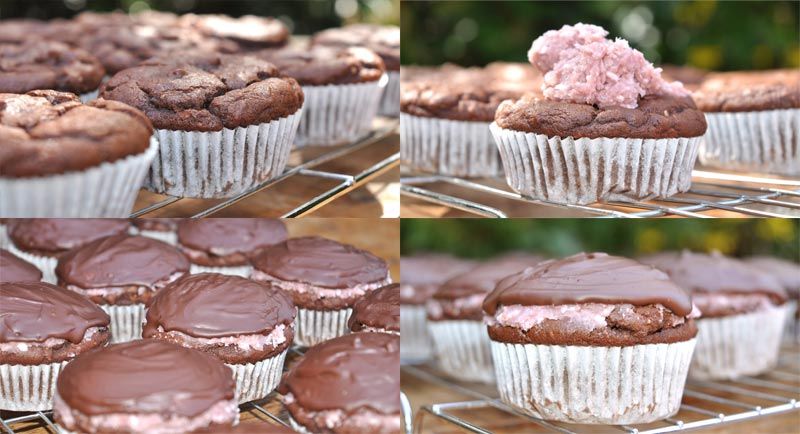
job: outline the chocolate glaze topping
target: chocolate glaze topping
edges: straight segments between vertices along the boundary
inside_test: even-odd
[[[112,346],[80,355],[66,366],[58,378],[57,392],[67,405],[87,416],[115,414],[156,414],[195,417],[221,401],[234,399],[235,385],[230,368],[214,357],[205,353],[158,340],[144,339]]]
[[[348,321],[348,328],[352,331],[359,331],[366,327],[372,327],[379,328],[391,331],[400,331],[400,286],[397,282],[378,289],[368,294],[354,305],[352,313]]]
[[[517,273],[542,261],[540,257],[523,253],[512,253],[489,260],[478,265],[466,272],[450,279],[439,287],[432,298],[439,299],[455,299],[483,293],[488,293],[492,291],[500,280],[510,275]]]
[[[252,262],[255,268],[281,280],[304,283],[329,288],[346,288],[358,285],[378,282],[388,278],[388,268],[386,262],[370,253],[352,246],[321,237],[300,237],[291,239],[263,250],[253,258]]]
[[[483,307],[487,313],[494,314],[499,305],[550,305],[588,303],[592,302],[613,304],[624,303],[639,306],[661,304],[677,315],[686,316],[691,313],[692,307],[690,295],[670,280],[666,274],[649,266],[627,258],[612,256],[602,253],[580,253],[566,258],[544,262],[500,281],[494,291],[486,297]]]
[[[238,252],[248,253],[267,246],[282,242],[287,239],[288,233],[285,224],[277,219],[260,218],[256,219],[234,218],[212,218],[208,219],[187,219],[180,222],[177,231],[179,243],[184,246],[221,256]]]
[[[147,338],[157,333],[159,325],[166,331],[177,331],[194,337],[207,338],[214,338],[247,334],[269,334],[278,324],[291,324],[295,317],[295,308],[289,296],[264,284],[240,277],[210,273],[202,273],[182,277],[161,290],[154,298],[148,307],[143,337]]]
[[[400,414],[400,397],[399,354],[400,340],[398,336],[381,333],[361,333],[350,334],[330,340],[310,348],[300,361],[287,372],[278,390],[282,394],[292,393],[299,405],[308,410],[319,411],[341,409],[348,413],[352,413],[366,406],[382,414]]]
[[[56,254],[85,244],[96,239],[115,234],[126,233],[130,226],[127,220],[123,219],[29,219],[18,221],[12,228],[9,235],[15,246],[24,251],[35,250]]]
[[[150,287],[169,278],[176,273],[188,273],[190,264],[188,259],[176,248],[163,242],[147,237],[120,234],[96,240],[76,249],[71,250],[60,257],[56,272],[61,284],[71,284],[83,288],[102,288],[135,285]]]
[[[87,329],[94,327],[108,327],[110,319],[106,313],[88,299],[74,292],[43,282],[14,282],[12,283],[0,283],[0,334],[0,342],[42,342],[51,337],[63,339],[76,344],[81,342]]]
[[[0,249],[0,282],[40,281],[42,277],[41,271],[35,266],[21,259],[4,249]]]
[[[400,275],[400,280],[404,286],[410,287],[411,291],[401,291],[401,304],[423,304],[429,299],[442,283],[455,276],[464,273],[477,265],[474,261],[453,257],[445,254],[422,253],[411,256],[401,257],[400,262],[401,266]]]

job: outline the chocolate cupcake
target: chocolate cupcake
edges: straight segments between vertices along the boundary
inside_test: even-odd
[[[288,411],[292,426],[300,433],[355,433],[394,434],[400,432],[401,420],[399,362],[400,337],[382,333],[355,333],[333,339],[310,348],[300,360],[288,370],[278,390]]]
[[[41,282],[2,282],[0,286],[0,315],[2,319],[0,323],[0,409],[15,411],[44,411],[52,408],[56,382],[59,374],[67,363],[80,354],[106,345],[110,337],[108,315],[84,297],[65,289]]]
[[[178,222],[182,220],[178,218],[135,218],[130,220],[135,229],[135,233],[139,235],[159,240],[172,245],[177,245],[177,233],[176,233]]]
[[[43,275],[41,271],[34,265],[16,256],[10,252],[4,249],[0,249],[0,282],[20,282],[41,281]]]
[[[483,303],[501,400],[517,407],[537,418],[584,424],[636,424],[653,422],[678,413],[698,329],[692,318],[692,297],[664,273],[629,259],[598,253],[581,253],[563,259],[544,262],[502,280]]]
[[[71,249],[80,247],[102,237],[127,233],[130,228],[129,222],[122,219],[22,219],[14,221],[9,233],[10,242],[9,249],[13,254],[34,265],[42,271],[44,281],[50,283],[56,283],[55,269],[57,265],[59,257]]]
[[[355,303],[374,290],[391,283],[388,267],[385,261],[364,250],[321,237],[299,237],[261,250],[252,260],[253,268],[251,279],[266,282],[290,295],[298,308],[295,341],[299,345],[312,346],[324,341],[348,333],[347,322]]]
[[[76,95],[49,90],[42,90],[19,94],[0,93],[0,140],[3,144],[3,152],[0,156],[0,211],[4,217],[123,217],[129,214],[144,177],[156,152],[157,143],[151,139],[152,125],[142,113],[130,106],[113,101],[97,100],[82,104]]]
[[[297,132],[296,142],[297,146],[314,145],[330,146],[353,142],[369,133],[376,115],[381,94],[385,85],[383,60],[371,50],[361,47],[346,48],[322,46],[313,46],[305,49],[292,48],[277,50],[266,50],[256,54],[277,66],[282,73],[297,80],[302,87],[305,98],[303,109],[304,113]]]
[[[292,342],[296,311],[291,299],[283,293],[264,284],[240,277],[209,273],[203,273],[183,277],[159,292],[148,306],[146,321],[143,330],[143,337],[163,340],[213,355],[223,361],[232,371],[237,387],[237,401],[242,403],[266,397],[277,385],[280,379],[286,354]]]
[[[323,45],[343,47],[362,46],[368,48],[376,53],[382,58],[388,77],[388,82],[384,89],[383,95],[381,99],[379,113],[385,116],[397,117],[400,97],[400,29],[396,26],[385,26],[370,24],[354,24],[343,27],[327,29],[315,34],[312,39],[312,45]]]
[[[400,335],[400,284],[394,283],[378,289],[368,294],[363,298],[355,303],[352,313],[348,321],[348,327],[351,332],[371,332],[395,334]]]
[[[203,15],[187,14],[180,17],[178,24],[183,27],[192,29],[209,38],[235,44],[237,51],[249,51],[266,48],[285,46],[288,42],[290,32],[286,25],[279,20],[271,17],[264,17],[249,15],[234,18],[224,15]]]
[[[281,174],[286,164],[302,110],[303,92],[296,80],[282,76],[274,65],[254,57],[222,54],[197,51],[171,54],[149,60],[142,65],[124,70],[113,76],[101,89],[101,97],[130,104],[143,111],[153,123],[159,144],[158,152],[144,186],[155,192],[174,196],[211,198],[230,197]]]
[[[542,96],[532,94],[515,101],[504,102],[498,109],[491,130],[500,151],[508,185],[519,194],[535,199],[564,203],[587,204],[599,201],[628,200],[644,200],[671,196],[689,189],[698,146],[706,128],[705,118],[680,83],[665,81],[657,69],[623,39],[611,41],[602,27],[579,24],[546,33],[534,41],[528,54],[530,62],[543,73]]]
[[[123,432],[130,433],[163,433],[192,432],[211,427],[232,427],[238,420],[238,407],[235,398],[235,385],[228,367],[211,355],[162,341],[148,339],[112,345],[102,350],[88,353],[78,357],[65,368],[58,380],[54,406],[54,416],[57,423],[71,433]]]
[[[474,266],[474,262],[442,254],[418,254],[411,256],[400,257],[400,274],[401,348],[401,360],[405,363],[415,363],[424,361],[432,357],[433,344],[429,335],[426,315],[425,304],[432,296],[438,287],[450,278],[467,271]]]
[[[439,367],[447,374],[461,380],[494,383],[494,375],[490,345],[483,323],[482,303],[484,299],[501,279],[534,265],[541,261],[539,257],[521,253],[513,253],[486,261],[448,280],[440,286],[427,302],[426,306],[429,329],[434,345],[434,349]]]
[[[145,237],[122,234],[98,239],[68,252],[60,257],[56,269],[59,285],[84,295],[96,303],[110,315],[112,323],[112,342],[117,343],[140,339],[146,304],[150,302],[157,292],[189,272],[189,260],[176,248],[160,241]]]
[[[690,372],[690,377],[702,379],[731,379],[743,376],[760,374],[769,370],[777,363],[782,333],[787,312],[786,294],[779,282],[771,275],[741,261],[723,256],[717,252],[710,254],[702,254],[685,251],[679,254],[661,254],[642,260],[666,272],[674,282],[692,293],[692,298],[702,315],[696,322],[700,333]]]
[[[178,246],[189,258],[192,263],[192,274],[209,272],[249,277],[252,270],[249,257],[262,248],[283,242],[287,239],[288,233],[285,225],[281,220],[264,218],[252,219],[218,218],[209,218],[205,219],[190,219],[179,221],[177,233]]]
[[[789,175],[800,175],[800,72],[796,69],[783,70],[711,73],[693,95],[698,104],[698,108],[704,111],[709,124],[708,131],[699,152],[699,159],[702,164],[727,170],[753,171]]]

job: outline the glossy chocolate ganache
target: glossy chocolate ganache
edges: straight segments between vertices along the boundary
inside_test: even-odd
[[[36,281],[40,281],[42,277],[42,272],[35,266],[21,259],[4,249],[0,249],[0,282]]]
[[[379,331],[400,333],[400,285],[395,283],[380,288],[367,295],[356,303],[353,308],[353,312],[348,320],[348,328],[352,331]]]
[[[178,224],[178,239],[181,245],[189,248],[219,256],[228,255],[234,253],[248,253],[286,240],[288,234],[285,224],[277,219],[257,218],[253,219],[239,218],[212,218],[210,219],[185,219]]]
[[[130,227],[129,221],[122,219],[77,219],[27,219],[15,222],[10,231],[9,236],[17,248],[24,251],[43,255],[52,256],[83,245],[89,242],[103,237],[127,232]]]

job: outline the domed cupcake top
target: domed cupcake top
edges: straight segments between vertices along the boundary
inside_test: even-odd
[[[214,218],[210,219],[188,219],[181,221],[178,225],[178,239],[181,245],[221,256],[237,252],[250,253],[260,248],[269,246],[285,241],[288,234],[285,224],[281,220],[262,218],[256,219],[234,218]]]
[[[521,253],[512,253],[489,260],[478,265],[466,272],[450,279],[439,287],[433,297],[437,299],[452,299],[491,292],[499,281],[506,277],[519,272],[528,267],[534,266],[542,260],[539,256]]]
[[[40,281],[42,277],[42,272],[35,266],[21,259],[4,249],[0,249],[0,282]]]
[[[122,219],[27,219],[16,222],[11,229],[9,235],[15,246],[23,250],[34,250],[39,252],[58,253],[81,246],[87,243],[100,238],[127,232],[130,227],[129,221]]]
[[[369,327],[383,329],[389,331],[400,332],[400,285],[395,283],[380,288],[368,294],[354,305],[352,314],[348,320],[348,328],[352,331],[360,331]]]

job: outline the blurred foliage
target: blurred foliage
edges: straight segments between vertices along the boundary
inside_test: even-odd
[[[662,251],[688,249],[701,252],[716,250],[735,256],[748,256],[756,254],[774,255],[800,262],[800,219],[669,219],[617,220],[595,219],[509,219],[505,220],[441,219],[401,219],[401,251],[404,256],[419,251],[440,251],[467,257],[487,257],[507,250],[528,250],[552,257],[559,257],[583,251],[600,251],[632,257]]]
[[[136,12],[149,9],[179,13],[224,14],[232,16],[250,15],[271,16],[279,18],[288,24],[295,34],[307,34],[323,29],[353,22],[371,22],[385,24],[399,24],[400,0],[154,0],[0,0],[0,18],[18,18],[23,17],[43,19],[49,19],[58,17],[69,18],[80,12],[87,10],[103,12],[115,11]]]
[[[714,70],[758,69],[800,66],[800,30],[798,26],[800,1],[620,1],[556,2],[536,1],[443,1],[434,2],[403,1],[401,6],[402,62],[406,64],[435,65],[451,62],[467,66],[480,65],[499,60],[525,62],[527,52],[533,40],[546,31],[581,22],[604,26],[611,36],[626,38],[652,62],[694,66]]]

